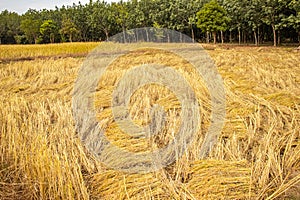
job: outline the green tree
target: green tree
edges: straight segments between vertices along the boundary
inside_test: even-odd
[[[156,6],[154,1],[152,0],[144,0],[136,1],[138,0],[133,0],[132,3],[130,10],[131,13],[130,16],[132,23],[133,21],[132,26],[141,27],[139,28],[146,27],[151,27],[153,23],[152,15],[154,11],[155,6]]]
[[[189,22],[191,22],[193,21],[189,21],[191,15],[193,15],[189,12],[194,10],[191,9],[193,8],[192,3],[194,1],[182,0],[174,0],[176,1],[171,1],[171,13],[170,17],[171,23],[170,28],[171,28],[178,31],[183,32],[184,30],[189,28]]]
[[[221,35],[228,27],[228,24],[230,20],[227,16],[227,14],[225,10],[222,6],[220,6],[216,0],[213,0],[206,4],[205,4],[203,8],[198,12],[197,13],[197,27],[201,29],[203,32],[210,33],[210,31],[213,35],[214,40],[214,44],[216,44],[217,32],[221,31]]]
[[[38,38],[40,34],[40,31],[41,21],[33,19],[24,19],[26,20],[22,20],[21,23],[20,28],[24,33],[28,42],[37,44]]]
[[[124,42],[126,43],[126,31],[130,21],[129,20],[129,14],[128,3],[121,0],[121,1],[117,3],[113,3],[112,6],[113,12],[113,16],[115,19],[117,24],[121,26],[123,33]]]
[[[43,22],[40,27],[40,32],[42,37],[44,41],[44,42],[49,43],[47,42],[53,43],[55,42],[55,38],[58,34],[58,29],[57,25],[52,21],[54,20],[47,20]]]
[[[11,12],[10,12],[7,10],[6,10],[0,13],[0,44],[3,43],[15,43],[15,35],[21,34],[20,33],[20,17],[17,13]]]
[[[100,32],[105,35],[105,39],[108,40],[110,32],[111,32],[115,24],[115,23],[112,12],[112,8],[111,8],[110,4],[107,3],[103,1],[104,2],[100,2],[99,0],[95,2],[92,8],[92,12],[90,20],[91,28],[92,26],[96,33]]]
[[[82,5],[79,0],[79,4],[77,5],[73,4],[73,7],[69,8],[68,9],[68,16],[72,19],[76,26],[80,36],[83,41],[89,41],[89,40],[91,37],[90,33],[91,29],[91,27],[88,20],[89,16],[91,16],[92,9],[91,11],[89,8],[89,4],[83,5]]]
[[[264,23],[272,27],[273,37],[273,45],[276,46],[277,46],[277,37],[280,38],[280,34],[279,37],[277,34],[278,30],[279,30],[284,27],[284,23],[282,23],[284,19],[285,18],[286,18],[285,14],[287,13],[283,12],[287,9],[288,9],[288,5],[291,0],[264,0],[262,4],[262,9],[263,17],[262,19]]]
[[[70,18],[65,17],[62,22],[62,26],[60,30],[59,31],[59,32],[63,38],[67,37],[70,42],[73,42],[74,38],[76,38],[77,35],[78,37],[79,32],[75,24],[75,23],[72,22]]]
[[[247,24],[253,33],[254,37],[254,41],[255,45],[259,45],[260,37],[260,27],[261,27],[263,23],[262,18],[263,17],[262,10],[262,1],[260,0],[252,0],[248,2],[248,4],[244,7],[246,8],[245,15],[244,14],[245,19],[248,24]]]
[[[295,12],[286,17],[283,21],[285,22],[285,26],[288,27],[292,27],[297,31],[298,35],[298,41],[300,46],[300,1],[296,0],[292,0],[289,5],[289,7],[293,9],[294,11]]]
[[[155,22],[157,26],[158,24],[161,28],[165,28],[172,29],[171,16],[171,8],[172,10],[171,3],[175,0],[168,1],[170,0],[155,0],[155,4],[157,5],[153,11],[152,15],[153,21],[154,24]]]
[[[237,31],[237,33],[238,43],[241,44],[242,36],[242,32],[246,32],[245,31],[247,28],[248,23],[246,17],[247,12],[251,12],[250,11],[248,8],[249,1],[247,0],[224,0],[223,2],[223,6],[224,8],[227,12],[230,19],[231,19],[229,24],[228,25],[230,34],[230,38],[229,39],[231,43],[233,41],[233,37],[232,32]]]
[[[197,18],[196,13],[202,8],[205,1],[201,0],[195,0],[193,1],[185,0],[184,4],[186,7],[185,9],[188,11],[184,20],[184,23],[187,24],[188,27],[191,33],[191,36],[193,40],[195,39],[195,35],[194,28],[196,26]]]

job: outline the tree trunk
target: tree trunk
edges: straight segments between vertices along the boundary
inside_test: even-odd
[[[183,35],[180,31],[180,43],[183,43]]]
[[[254,35],[255,45],[258,46],[258,42],[256,30],[254,30]]]
[[[107,29],[105,29],[104,32],[105,32],[106,40],[107,42],[109,38],[109,34]]]
[[[138,34],[136,34],[136,31],[134,31],[133,36],[134,40],[133,38],[134,42],[136,42],[138,41]],[[129,43],[132,43],[132,39],[130,37]]]
[[[221,31],[221,40],[222,44],[224,44],[224,40],[223,31]]]
[[[83,36],[83,41],[86,42],[87,42],[87,35],[86,31],[83,31],[82,38]]]
[[[281,43],[281,34],[280,30],[278,30],[278,34],[277,38],[278,40],[277,44],[280,45]]]
[[[50,43],[54,43],[55,41],[55,36],[52,32],[50,35]]]
[[[149,35],[147,27],[145,30],[146,30],[146,41],[149,42]]]
[[[230,33],[229,38],[231,44],[232,42],[232,31],[230,31]]]
[[[195,39],[195,37],[193,27],[192,25],[191,28],[191,32],[193,43]]]
[[[215,39],[217,39],[217,35],[216,32],[213,32],[214,43],[215,45],[217,40]]]
[[[122,26],[123,31],[123,35],[124,43],[128,43],[126,41],[126,31],[125,26]]]
[[[276,48],[277,44],[277,38],[275,26],[276,25],[272,24],[273,36],[273,44]]]
[[[258,47],[260,44],[260,30],[258,26],[257,33],[257,41],[258,45],[257,43]]]
[[[210,39],[208,30],[206,33],[206,43],[209,43]]]
[[[241,31],[239,27],[238,29],[238,34],[239,46],[241,43]]]

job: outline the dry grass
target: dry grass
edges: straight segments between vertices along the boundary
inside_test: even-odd
[[[138,56],[133,53],[129,63],[119,64],[118,74],[113,72],[118,68],[112,66],[105,76],[99,83],[99,90],[96,94],[95,106],[100,110],[98,117],[102,124],[108,127],[106,135],[114,144],[131,151],[144,151],[150,148],[154,149],[166,145],[178,126],[178,114],[181,108],[174,94],[164,87],[153,85],[141,89],[132,96],[130,112],[137,124],[145,125],[149,120],[149,112],[143,108],[159,103],[164,106],[168,116],[167,127],[161,135],[149,141],[130,137],[120,131],[112,119],[112,115],[109,107],[113,86],[121,76],[120,71],[141,61],[155,62],[159,60],[172,66],[182,73],[194,89],[200,102],[201,126],[195,143],[185,155],[175,163],[155,173],[141,174],[127,174],[107,169],[88,153],[76,135],[72,115],[71,94],[78,70],[83,60],[73,58],[55,59],[49,58],[0,64],[0,199],[213,199],[268,199],[283,198],[296,199],[300,198],[300,70],[300,53],[278,48],[232,48],[210,47],[209,53],[215,61],[219,71],[225,81],[227,100],[227,113],[225,126],[216,147],[207,160],[197,160],[197,153],[209,122],[210,107],[207,92],[201,80],[192,69],[183,61],[171,59],[167,54],[158,51],[146,52]],[[81,53],[97,44],[73,44],[69,46],[52,45],[31,46],[0,46],[2,59],[56,55],[72,53]],[[151,53],[158,54],[154,58]]]
[[[52,56],[63,55],[69,55],[76,54],[83,55],[88,53],[93,49],[99,45],[99,43],[92,42],[90,43],[74,43],[52,44],[30,45],[1,45],[0,48],[0,63],[4,60],[14,59],[18,58],[19,59],[29,58],[40,57]]]

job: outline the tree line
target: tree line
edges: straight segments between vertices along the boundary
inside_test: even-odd
[[[81,41],[102,41],[106,40],[111,36],[126,30],[145,27],[166,28],[178,31],[188,35],[198,41],[205,42],[224,42],[253,43],[257,45],[272,42],[274,46],[283,43],[300,43],[300,0],[132,0],[107,3],[104,1],[91,1],[86,4],[78,3],[71,6],[64,6],[50,10],[47,9],[39,10],[30,9],[25,13],[21,15],[7,10],[1,12],[0,17],[0,44],[27,44],[68,42]]]

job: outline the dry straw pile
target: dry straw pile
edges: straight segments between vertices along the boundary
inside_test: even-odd
[[[167,53],[150,49],[132,53],[118,59],[118,64],[110,66],[100,81],[95,98],[95,106],[98,112],[97,118],[106,129],[106,136],[114,144],[129,151],[138,152],[151,150],[163,147],[174,137],[180,122],[180,104],[173,93],[166,88],[158,85],[149,85],[138,90],[131,98],[129,111],[134,121],[141,126],[149,123],[149,107],[154,104],[159,104],[164,107],[167,117],[167,125],[158,136],[149,139],[133,138],[122,132],[113,119],[110,105],[113,88],[127,68],[143,61],[149,63],[158,61],[173,67],[184,76],[193,88],[200,103],[201,126],[195,142],[183,157],[171,165],[154,173],[142,174],[128,174],[108,169],[94,158],[84,147],[76,134],[72,115],[71,94],[78,70],[84,59],[80,58],[41,57],[31,61],[17,61],[12,59],[22,55],[22,47],[6,56],[3,52],[0,46],[2,64],[0,69],[0,199],[251,199],[300,198],[300,58],[299,53],[289,49],[273,48],[246,48],[241,47],[217,48],[208,51],[215,62],[226,86],[227,104],[226,110],[227,114],[225,125],[215,149],[205,161],[197,159],[200,146],[209,125],[210,113],[210,99],[204,83],[191,66],[186,62]],[[59,51],[38,56],[60,55],[69,53]],[[81,48],[79,44],[73,44],[72,49]]]

